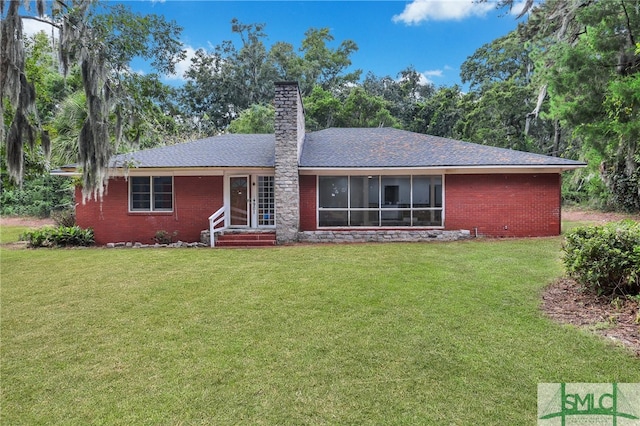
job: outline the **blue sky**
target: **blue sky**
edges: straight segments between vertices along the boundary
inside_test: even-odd
[[[497,10],[494,0],[480,5],[472,0],[357,1],[211,1],[207,0],[193,1],[172,0],[158,1],[137,0],[126,2],[134,11],[162,15],[183,27],[182,40],[189,55],[199,48],[210,50],[224,40],[232,40],[239,46],[239,38],[231,32],[230,20],[237,17],[241,23],[266,23],[265,32],[268,36],[267,44],[283,41],[291,43],[295,48],[299,48],[306,29],[328,27],[335,38],[332,48],[347,38],[355,41],[359,49],[352,57],[353,69],[363,69],[363,76],[369,71],[379,76],[388,75],[395,78],[399,72],[411,65],[435,86],[460,84],[459,67],[480,46],[506,34],[517,27],[518,21],[505,9]],[[165,80],[170,83],[179,85],[182,78],[180,73]],[[178,68],[182,72],[188,65],[188,59]],[[143,64],[133,64],[143,72]]]

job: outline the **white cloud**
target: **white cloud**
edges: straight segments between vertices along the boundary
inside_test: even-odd
[[[427,84],[433,84],[435,83],[433,79],[434,77],[436,78],[443,77],[443,70],[428,70],[420,73],[421,78],[420,79],[420,84],[426,85]]]
[[[438,69],[436,70],[429,70],[418,73],[420,77],[418,83],[422,85],[427,85],[434,84],[433,77],[438,78],[443,77],[445,71]],[[403,81],[404,78],[400,77],[402,78],[397,79],[398,82]],[[451,67],[445,66],[445,70]]]
[[[510,10],[510,15],[515,16],[519,16],[529,2],[530,1],[524,0],[516,2],[515,2]],[[530,5],[529,10],[527,13],[530,13],[532,7],[536,7],[542,3],[540,0],[533,0],[532,4]]]
[[[415,25],[425,21],[431,20],[436,21],[461,20],[471,16],[483,16],[489,11],[494,9],[495,5],[491,2],[481,3],[477,3],[473,0],[414,0],[407,5],[402,13],[397,15],[393,16],[392,20],[396,23],[401,22],[410,25]]]
[[[176,73],[172,75],[164,75],[165,80],[184,80],[184,74],[189,68],[191,64],[191,60],[195,55],[196,51],[193,47],[186,45],[185,48],[186,54],[186,58],[176,64]]]
[[[51,38],[52,30],[55,38],[59,38],[59,33],[58,29],[47,23],[43,22],[39,20],[31,19],[22,19],[23,27],[23,33],[28,37],[29,37],[43,31]],[[50,17],[45,16],[41,19],[47,20]]]

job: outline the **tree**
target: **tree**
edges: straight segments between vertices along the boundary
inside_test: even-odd
[[[232,40],[225,41],[210,52],[198,50],[185,76],[187,81],[179,94],[185,115],[190,118],[195,129],[203,136],[225,131],[229,125],[240,113],[255,104],[266,104],[272,101],[275,81],[297,81],[303,96],[309,96],[316,85],[328,91],[337,91],[349,84],[355,83],[359,76],[359,71],[347,73],[346,69],[351,65],[350,56],[357,48],[354,42],[347,40],[334,49],[326,44],[334,40],[328,29],[311,29],[306,32],[301,47],[297,52],[290,43],[276,42],[268,51],[263,41],[266,37],[265,24],[244,24],[235,19],[231,23],[232,32],[238,35],[241,44],[237,47]]]
[[[331,93],[319,86],[315,86],[310,94],[303,99],[305,111],[305,120],[306,128],[312,131],[320,130],[326,128],[333,127],[336,123],[336,116],[339,114],[342,107],[342,102]]]
[[[214,51],[209,53],[201,49],[197,51],[190,67],[185,74],[186,82],[180,94],[181,102],[185,115],[195,121],[194,125],[202,135],[211,135],[224,130],[241,112],[254,104],[266,104],[272,100],[274,87],[273,82],[278,79],[276,69],[262,40],[267,36],[264,32],[265,24],[242,24],[235,18],[231,22],[232,32],[238,35],[241,41],[241,46],[237,49],[233,42],[228,40],[215,47]]]
[[[463,115],[462,102],[462,94],[459,86],[455,85],[451,87],[442,87],[437,90],[434,95],[417,104],[413,121],[410,125],[410,130],[421,133],[444,137],[455,137],[456,124],[460,121]]]
[[[355,87],[350,92],[344,102],[342,107],[336,115],[336,125],[339,127],[399,127],[399,123],[397,119],[392,116],[388,108],[388,102],[381,97],[372,95],[368,93],[361,87]]]
[[[577,175],[595,176],[598,172],[609,191],[609,207],[640,211],[640,178],[636,130],[634,124],[638,122],[636,77],[640,71],[640,54],[636,49],[638,35],[640,31],[640,12],[636,2],[624,0],[606,1],[548,0],[539,4],[528,0],[522,13],[530,13],[527,23],[520,28],[523,45],[532,48],[531,54],[535,62],[535,76],[539,83],[539,101],[530,115],[536,116],[538,112],[552,120],[564,134],[570,133],[583,159],[591,159],[588,170],[576,172]],[[516,2],[512,0],[502,0],[498,5],[512,7]],[[580,187],[599,187],[592,182],[584,185],[583,179],[578,179]]]
[[[457,129],[463,139],[486,144],[527,151],[556,155],[561,154],[563,134],[557,120],[547,118],[544,114],[547,110],[539,101],[538,92],[541,84],[535,74],[534,62],[531,56],[532,47],[527,45],[522,38],[520,25],[519,29],[482,46],[462,64],[461,75],[463,82],[469,82],[471,90],[465,97],[465,114]]]
[[[262,105],[256,104],[241,112],[238,118],[234,119],[230,124],[228,129],[230,133],[251,134],[274,134],[275,110],[272,104]]]
[[[334,37],[330,33],[329,28],[311,28],[306,31],[300,50],[303,55],[302,75],[300,81],[301,91],[303,95],[309,94],[315,85],[319,85],[326,90],[334,90],[355,82],[360,78],[361,70],[356,70],[348,73],[344,73],[351,64],[350,56],[359,49],[353,40],[344,40],[338,47],[333,49],[327,46],[327,42],[333,41]]]
[[[565,33],[567,38],[540,51],[538,60],[542,77],[547,82],[550,104],[550,115],[570,127],[574,128],[575,135],[581,139],[583,153],[593,149],[601,155],[602,161],[600,165],[601,176],[612,194],[608,201],[613,207],[634,211],[640,210],[640,162],[638,158],[638,123],[640,119],[637,90],[640,71],[640,55],[636,50],[636,40],[640,31],[640,9],[624,1],[586,3],[569,9],[572,24],[567,24],[572,31]],[[542,7],[538,13],[545,17],[549,10]]]
[[[133,57],[141,57],[149,61],[161,73],[173,73],[176,62],[184,57],[178,37],[180,29],[176,24],[154,15],[143,16],[134,14],[122,5],[105,5],[79,0],[64,2],[57,0],[51,3],[36,0],[36,14],[24,18],[44,20],[60,31],[59,51],[62,67],[66,75],[72,64],[78,64],[87,104],[87,116],[78,137],[79,161],[83,171],[83,192],[85,197],[102,196],[108,177],[108,164],[112,151],[112,138],[119,142],[123,134],[122,130],[132,102],[126,89],[133,73],[128,66]],[[33,147],[39,139],[46,151],[49,144],[47,134],[39,131],[41,127],[36,108],[36,89],[33,82],[28,80],[25,71],[25,49],[19,5],[29,6],[29,2],[9,1],[5,14],[5,0],[0,0],[0,13],[5,15],[1,23],[0,50],[2,60],[0,64],[0,113],[5,119],[8,129],[8,133],[3,125],[0,136],[7,146],[7,166],[11,177],[17,182],[22,182],[24,149],[23,140]],[[110,123],[111,115],[116,117],[113,130]]]
[[[395,79],[389,76],[381,77],[377,77],[372,73],[367,74],[362,84],[365,91],[372,95],[379,96],[388,102],[387,106],[391,114],[400,121],[403,128],[409,128],[413,119],[417,104],[432,96],[435,90],[432,84],[423,84],[421,75],[412,67],[408,67],[400,72]]]

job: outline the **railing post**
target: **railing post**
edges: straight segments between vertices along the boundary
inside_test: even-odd
[[[209,219],[210,231],[210,247],[213,248],[215,247],[214,228],[213,221],[213,217],[212,215]]]
[[[209,217],[210,244],[211,248],[215,247],[215,232],[224,230],[227,227],[224,225],[220,228],[216,229],[215,226],[225,221],[224,213],[225,209],[223,206]]]

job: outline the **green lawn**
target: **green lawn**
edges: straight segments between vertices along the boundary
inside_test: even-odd
[[[78,249],[0,250],[1,262],[1,424],[217,424],[414,424],[505,425],[536,424],[538,382],[640,382],[640,361],[629,352],[581,330],[553,323],[538,312],[539,297],[543,287],[562,274],[559,238],[508,240],[483,240],[451,243],[294,246],[251,250],[171,249]]]

